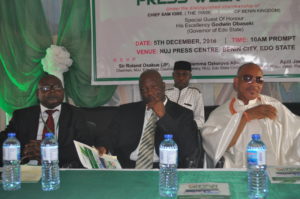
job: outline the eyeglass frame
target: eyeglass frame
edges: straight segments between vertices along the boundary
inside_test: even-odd
[[[249,74],[245,74],[241,76],[238,76],[245,82],[251,84],[249,83],[253,83],[253,79],[255,78],[255,82],[258,84],[262,84],[264,83],[264,79],[263,76],[254,76]]]
[[[43,92],[48,92],[52,90],[56,91],[60,91],[63,90],[63,87],[59,85],[46,85],[44,86],[38,87],[39,90]]]

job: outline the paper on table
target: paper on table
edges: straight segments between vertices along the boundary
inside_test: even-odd
[[[42,173],[41,168],[41,166],[33,166],[25,165],[21,165],[21,181],[24,182],[38,182],[41,178]]]
[[[21,182],[24,183],[31,183],[38,182],[41,178],[41,166],[35,166],[25,165],[21,165]],[[0,168],[0,174],[3,172],[3,168]],[[0,179],[0,183],[2,180],[2,178],[1,178]],[[3,176],[0,175],[0,177],[1,177]]]
[[[210,182],[206,183],[198,183],[180,184],[179,189],[177,195],[177,199],[228,199],[230,198],[230,194],[229,187],[228,183],[215,183]]]
[[[104,168],[111,169],[121,169],[121,166],[118,161],[116,156],[106,155],[99,156],[98,153],[97,149],[94,148],[87,145],[74,140],[75,147],[80,160],[82,164],[85,168],[92,169],[106,169]]]
[[[298,166],[287,166],[285,167],[268,167],[267,169],[271,183],[277,183],[294,184],[300,184],[300,167]]]

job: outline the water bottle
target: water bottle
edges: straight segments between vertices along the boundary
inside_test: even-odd
[[[46,133],[44,139],[41,144],[42,165],[42,182],[41,180],[42,186],[42,190],[44,191],[48,191],[57,190],[60,186],[60,180],[58,154],[58,144],[53,134],[54,133]]]
[[[166,197],[171,197],[176,196],[178,188],[177,166],[178,147],[177,145],[172,138],[173,138],[173,135],[169,134],[167,134],[163,136],[165,138],[160,145],[159,150],[160,163],[159,182],[159,191],[161,196]]]
[[[248,173],[248,194],[250,199],[255,199],[266,198],[266,197],[268,193],[268,177],[266,171],[266,147],[262,141],[261,142],[260,135],[258,134],[254,134],[252,135],[252,139],[250,142],[247,147],[247,163]]]
[[[20,189],[21,187],[20,164],[20,143],[17,139],[15,133],[8,133],[8,138],[4,141],[3,146],[3,166],[2,179],[3,189],[7,191],[11,191]]]

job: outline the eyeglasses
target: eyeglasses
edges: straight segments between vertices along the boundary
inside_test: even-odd
[[[255,76],[247,74],[245,75],[243,75],[242,78],[243,81],[249,83],[253,83],[253,82],[255,78],[255,82],[258,84],[263,84],[264,81],[262,76]]]
[[[46,86],[42,86],[37,89],[41,90],[43,92],[47,92],[51,90],[60,91],[64,89],[59,85],[48,85]]]

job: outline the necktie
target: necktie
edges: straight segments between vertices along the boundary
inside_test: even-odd
[[[59,110],[54,109],[56,110],[48,110],[44,111],[48,114],[48,117],[45,123],[44,124],[43,134],[42,135],[42,139],[44,139],[45,135],[47,132],[51,132],[54,133],[55,127],[54,120],[52,114],[57,111]]]
[[[142,137],[140,146],[138,156],[136,163],[136,169],[149,169],[153,168],[153,158],[154,142],[154,138],[156,123],[156,115],[153,113],[152,113],[145,128],[144,133]]]

